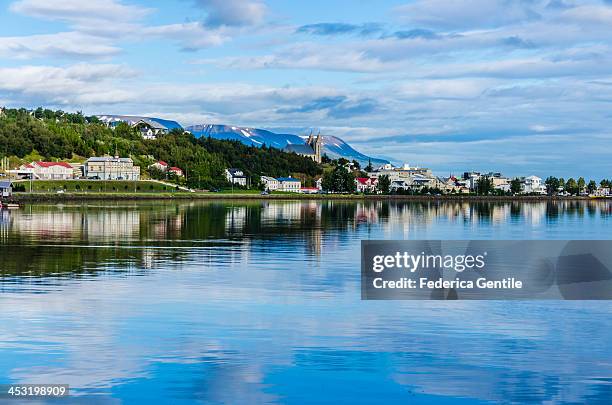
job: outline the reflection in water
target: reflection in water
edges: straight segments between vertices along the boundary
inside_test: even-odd
[[[115,398],[126,402],[205,403],[344,402],[362,403],[391,400],[431,403],[448,398],[459,401],[606,403],[612,395],[612,344],[610,340],[612,304],[583,302],[360,302],[359,260],[361,239],[608,239],[612,208],[608,201],[572,201],[527,203],[278,201],[115,203],[100,205],[29,206],[19,211],[0,211],[0,321],[0,382],[56,382],[72,384],[76,401]]]

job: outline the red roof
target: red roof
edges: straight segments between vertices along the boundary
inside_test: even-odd
[[[38,166],[42,167],[47,168],[55,166],[59,166],[64,167],[70,169],[72,169],[72,165],[71,167],[68,163],[62,162],[46,162],[38,161],[40,162],[35,162]]]
[[[164,161],[158,161],[157,163],[160,165],[164,166],[168,166],[168,164]]]
[[[356,178],[356,181],[362,184],[366,185],[369,179],[367,178]]]
[[[171,171],[182,172],[182,169],[181,169],[177,167],[171,167],[169,170]]]

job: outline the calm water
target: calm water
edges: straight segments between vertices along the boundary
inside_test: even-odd
[[[60,403],[174,403],[366,403],[379,402],[428,403],[547,402],[558,403],[608,403],[612,397],[612,302],[452,302],[360,301],[359,241],[363,239],[610,239],[612,220],[612,202],[467,204],[452,203],[224,202],[170,203],[89,203],[85,205],[35,206],[0,214],[0,383],[69,383],[73,397]]]

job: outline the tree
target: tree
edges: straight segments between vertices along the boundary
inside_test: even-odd
[[[547,193],[550,195],[557,193],[558,190],[560,186],[560,181],[556,177],[550,176],[546,179],[545,184],[547,189]]]
[[[582,193],[584,190],[586,186],[586,182],[584,178],[582,177],[580,177],[577,182],[578,193]]]
[[[353,174],[345,169],[343,166],[336,166],[332,171],[324,173],[322,183],[323,190],[330,192],[341,193],[353,193],[356,189],[355,178]]]
[[[372,172],[373,170],[373,168],[370,157],[368,160],[368,164],[365,169],[366,172]]]
[[[565,187],[565,191],[566,191],[571,194],[577,194],[578,192],[578,184],[575,179],[571,178],[569,178],[566,183]]]
[[[361,168],[360,163],[358,161],[354,160],[352,162],[353,165],[356,170],[360,170]]]
[[[591,194],[597,189],[597,184],[594,180],[590,180],[587,186],[587,189],[590,195]]]
[[[378,183],[377,187],[380,192],[384,194],[389,194],[390,190],[391,181],[388,175],[381,175],[378,179]]]
[[[494,188],[493,184],[493,180],[487,176],[483,176],[479,178],[478,179],[476,185],[477,193],[481,195],[487,195],[493,192]]]
[[[517,195],[515,194],[519,194],[522,190],[522,182],[519,178],[515,178],[511,180],[510,187],[511,193]]]
[[[337,164],[341,166],[344,166],[350,162],[345,158],[341,157],[337,160]]]
[[[560,179],[559,177],[559,187],[561,190],[565,190],[566,186],[566,182],[562,176]]]

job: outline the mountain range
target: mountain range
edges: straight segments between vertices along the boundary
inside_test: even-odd
[[[209,124],[211,125],[195,125],[184,128],[197,137],[210,137],[215,139],[226,140],[236,140],[251,146],[261,147],[264,145],[281,149],[290,144],[304,144],[307,137],[293,134],[284,134],[276,133],[266,130],[254,128]],[[326,135],[322,135],[322,153],[330,158],[335,159],[342,157],[349,160],[355,160],[365,167],[370,159],[374,166],[386,164],[388,161],[383,159],[370,157],[354,149],[347,143],[338,137]]]

